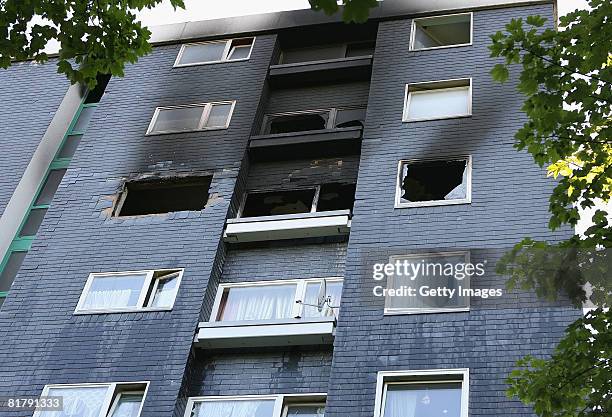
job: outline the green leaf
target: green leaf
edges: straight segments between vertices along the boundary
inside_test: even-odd
[[[491,74],[494,80],[504,83],[509,77],[509,71],[506,65],[502,64],[496,64],[491,71]]]

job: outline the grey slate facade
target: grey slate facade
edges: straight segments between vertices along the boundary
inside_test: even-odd
[[[473,300],[470,311],[435,314],[384,315],[384,299],[372,295],[371,264],[409,251],[472,249],[472,257],[492,262],[524,236],[550,240],[565,238],[571,231],[548,231],[548,196],[554,185],[526,154],[512,149],[513,136],[524,120],[515,78],[500,86],[490,78],[489,37],[512,18],[538,14],[553,18],[553,3],[473,9],[473,46],[410,52],[407,47],[412,21],[409,13],[375,19],[377,32],[370,79],[276,88],[267,80],[268,69],[278,58],[283,28],[267,28],[250,34],[237,29],[217,38],[256,36],[250,60],[173,68],[181,43],[165,42],[127,69],[124,78],[112,78],[0,312],[0,396],[40,395],[45,385],[150,381],[141,417],[184,416],[187,397],[205,396],[327,393],[325,417],[373,417],[378,371],[470,368],[469,416],[531,416],[529,409],[505,397],[505,379],[519,356],[550,354],[566,327],[581,313],[562,304],[548,305],[523,292],[499,299]],[[333,345],[286,346],[206,350],[193,344],[198,323],[209,319],[219,284],[286,279],[316,278],[326,276],[344,277],[341,306]],[[226,220],[236,217],[244,191],[298,184],[312,185],[349,178],[357,180],[349,237],[287,240],[262,244],[230,244],[222,239]],[[52,62],[44,65],[20,64],[0,72],[0,112],[4,113],[0,139],[8,175],[0,178],[0,213],[8,201],[67,86]],[[259,134],[263,114],[335,107],[367,105],[360,155],[294,158],[289,161],[248,161],[249,137]],[[185,268],[172,310],[79,315],[73,313],[90,273]],[[472,204],[394,209],[398,160],[470,154],[473,159]],[[116,217],[111,214],[126,180],[183,175],[212,175],[208,204],[203,210],[134,217]],[[472,78],[472,117],[409,123],[402,122],[405,84],[458,78]],[[228,129],[145,136],[156,107],[236,99],[236,106]],[[490,272],[473,286],[503,288],[505,279]],[[32,416],[31,411],[0,411],[1,416]],[[26,99],[39,89],[45,90],[32,107]],[[311,12],[286,12],[285,16],[300,16]],[[313,22],[331,19],[313,14]],[[333,31],[343,24],[332,23]]]

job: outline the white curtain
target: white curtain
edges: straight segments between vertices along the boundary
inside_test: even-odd
[[[63,411],[44,411],[38,415],[41,417],[100,417],[101,409],[109,387],[105,386],[101,387],[65,388],[53,388],[49,389],[48,396],[58,396],[63,397]]]
[[[416,417],[417,392],[405,390],[390,390],[388,389],[386,397],[384,412],[384,417]]]
[[[119,308],[129,306],[129,302],[132,290],[128,289],[122,290],[111,290],[89,291],[83,306],[84,309],[100,309]]]
[[[135,274],[131,275],[103,276],[94,277],[84,302],[83,308],[88,309],[107,309],[136,306],[147,276],[146,274]]]
[[[291,317],[291,313],[295,302],[295,297],[296,285],[267,285],[265,286],[231,288],[224,306],[221,320],[226,321],[269,320],[287,318]]]
[[[260,417],[257,413],[262,406],[270,409],[270,413],[263,413],[267,417],[272,417],[273,401],[210,401],[195,404],[192,414],[193,417]]]

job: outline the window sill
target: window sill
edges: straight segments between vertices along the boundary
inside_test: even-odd
[[[224,130],[228,129],[229,125],[225,127],[214,127],[201,129],[185,130],[175,131],[153,132],[149,132],[145,133],[145,136],[156,136],[174,134],[192,133],[197,132],[215,131],[220,130]]]
[[[412,309],[390,309],[384,308],[384,316],[403,315],[412,315],[425,314],[448,313],[452,313],[469,312],[471,307],[467,307],[451,308],[441,308],[419,309],[416,308]]]
[[[173,68],[183,68],[188,67],[201,66],[217,64],[221,64],[238,62],[242,62],[250,60],[250,57],[246,58],[237,59],[229,60],[223,60],[211,61],[194,63],[184,64],[177,64],[173,65]]]
[[[208,349],[229,348],[262,347],[295,345],[317,345],[333,343],[336,323],[334,317],[323,317],[325,318],[294,319],[270,321],[233,322],[201,322],[198,327],[198,331],[194,341],[196,347]]]
[[[397,209],[411,208],[428,207],[442,206],[453,205],[467,205],[471,204],[471,197],[470,199],[452,200],[445,200],[429,201],[406,203],[400,203],[396,202],[394,208]]]
[[[460,44],[447,45],[443,46],[431,47],[415,49],[410,48],[408,52],[413,52],[432,51],[444,49],[448,49],[465,47],[469,47],[474,46],[472,42],[468,43]]]
[[[86,310],[80,310],[74,311],[73,315],[93,315],[106,314],[129,313],[139,313],[158,312],[171,311],[173,307],[165,307],[163,308],[135,308],[113,309],[108,309]]]
[[[446,120],[453,119],[468,118],[472,117],[472,113],[469,114],[455,115],[441,117],[427,118],[412,119],[404,118],[402,120],[403,123],[407,123],[422,122],[427,121]]]
[[[349,234],[351,222],[350,210],[339,210],[335,211],[283,215],[240,218],[227,220],[224,236],[225,242],[236,243],[318,237],[344,235]]]

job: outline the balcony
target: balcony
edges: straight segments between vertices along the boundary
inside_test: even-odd
[[[308,157],[332,156],[354,154],[359,154],[366,109],[361,106],[351,108],[335,108],[315,110],[305,110],[292,112],[265,114],[260,134],[251,136],[249,143],[249,154],[252,160],[264,160],[287,159],[287,155],[298,155],[303,158]]]
[[[337,44],[285,49],[281,54],[278,64],[271,65],[269,71],[270,84],[274,87],[281,87],[311,84],[325,82],[331,82],[369,80],[371,75],[372,57],[374,50],[374,41],[361,41]]]
[[[337,277],[323,278],[253,282],[245,283],[220,284],[213,308],[210,321],[200,323],[194,342],[197,348],[212,349],[332,344],[335,333],[337,309],[339,308],[342,289],[342,279]]]
[[[332,82],[370,80],[373,58],[371,54],[366,56],[342,58],[287,64],[281,64],[271,65],[269,71],[269,77],[271,85],[275,87],[281,87],[312,84],[322,82]]]
[[[243,199],[237,218],[227,220],[224,235],[224,240],[229,243],[242,243],[275,240],[295,239],[349,235],[351,220],[351,211],[354,201],[355,183],[325,183],[316,186],[299,188],[264,191],[253,190],[246,193]]]
[[[332,344],[334,339],[336,323],[333,318],[321,318],[306,321],[295,319],[274,323],[268,322],[230,323],[220,322],[212,323],[200,322],[195,342],[196,347],[207,349],[220,349],[235,348],[281,346],[318,345]]]
[[[227,220],[224,236],[224,240],[229,243],[239,243],[278,240],[310,238],[319,237],[348,235],[350,231],[351,219],[350,210],[337,210],[335,211],[256,217],[239,218]]]

